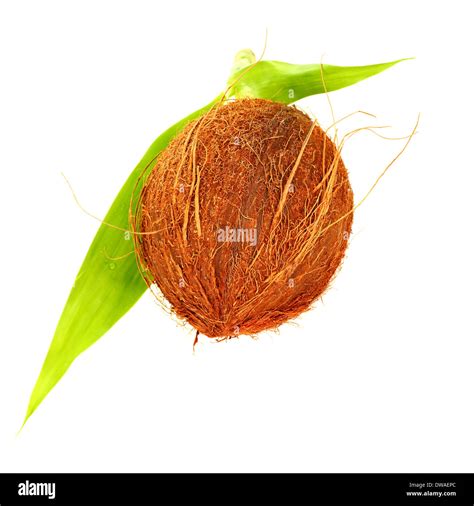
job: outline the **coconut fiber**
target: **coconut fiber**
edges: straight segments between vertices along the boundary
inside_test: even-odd
[[[147,175],[133,213],[136,253],[143,276],[149,285],[156,285],[176,315],[207,336],[222,338],[245,334],[254,335],[261,331],[275,328],[306,310],[322,295],[333,278],[344,256],[352,224],[353,196],[346,170],[337,148],[322,129],[304,113],[295,107],[260,99],[243,99],[220,104],[199,119],[190,123],[170,142]]]

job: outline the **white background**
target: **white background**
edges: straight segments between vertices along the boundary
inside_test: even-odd
[[[359,472],[474,471],[474,446],[472,290],[473,212],[472,120],[473,114],[471,22],[470,2],[319,2],[315,1],[163,2],[106,1],[0,2],[0,147],[1,214],[0,471],[124,471],[246,471]],[[267,58],[299,63],[368,64],[412,56],[417,57],[355,86],[330,94],[337,118],[361,108],[377,115],[376,121],[359,115],[341,126],[343,131],[368,124],[391,125],[388,136],[409,134],[420,111],[420,129],[402,158],[396,163],[357,214],[347,259],[331,290],[314,309],[274,333],[217,344],[203,342],[192,355],[193,333],[167,317],[148,294],[102,339],[79,358],[17,437],[27,403],[70,288],[98,224],[79,210],[60,174],[63,170],[86,209],[103,217],[119,188],[154,138],[169,126],[214,97],[225,85],[235,51],[248,46],[260,54],[268,28]],[[361,133],[348,144],[344,157],[358,199],[403,144]],[[306,99],[300,105],[327,126],[331,120],[325,96]]]

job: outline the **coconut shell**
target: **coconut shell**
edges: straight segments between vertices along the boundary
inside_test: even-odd
[[[334,144],[322,129],[303,112],[295,107],[260,99],[244,99],[221,104],[199,119],[187,125],[160,155],[145,181],[134,215],[136,253],[145,279],[149,285],[156,285],[167,300],[173,312],[208,337],[229,337],[241,334],[253,335],[265,330],[275,328],[306,310],[324,293],[343,260],[352,224],[353,196],[346,169]]]

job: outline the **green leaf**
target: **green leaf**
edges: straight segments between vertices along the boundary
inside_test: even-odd
[[[102,336],[132,307],[146,290],[146,286],[137,268],[135,255],[130,253],[133,249],[133,240],[127,240],[127,233],[103,224],[98,230],[76,279],[61,316],[49,350],[29,402],[24,424],[78,356]],[[235,60],[227,96],[263,98],[289,103],[310,95],[325,92],[320,65],[297,65],[272,61],[261,61],[255,64],[255,57],[249,49],[238,53]],[[222,93],[210,103],[172,126],[156,139],[127,180],[114,201],[103,222],[125,229],[129,229],[128,216],[132,194],[141,187],[136,188],[140,175],[178,132],[190,121],[202,115],[223,97]],[[339,89],[381,72],[402,60],[360,67],[339,67],[323,64],[324,82],[328,91]]]
[[[288,104],[308,96],[337,90],[354,84],[382,72],[407,58],[385,63],[362,66],[335,66],[327,64],[312,64],[300,65],[274,61],[259,61],[253,67],[249,65],[245,68],[237,66],[229,81],[229,85],[237,81],[231,88],[231,93],[238,98],[243,97],[266,98],[271,100]],[[247,55],[242,54],[240,60],[252,59]]]
[[[133,239],[125,232],[102,224],[97,232],[78,274],[60,319],[49,350],[29,402],[24,424],[49,392],[54,387],[77,357],[110,329],[137,301],[147,288],[138,270],[134,253],[130,254],[133,249]],[[191,114],[168,129],[155,140],[131,174],[118,194],[103,222],[125,229],[129,229],[128,216],[131,198],[139,178],[143,171],[168,144],[171,139],[190,121],[202,115],[221,99],[222,94],[208,105]]]

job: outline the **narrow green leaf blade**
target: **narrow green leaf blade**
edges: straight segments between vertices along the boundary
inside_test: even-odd
[[[62,377],[77,356],[99,339],[134,305],[144,292],[146,288],[137,268],[134,254],[127,255],[133,248],[133,242],[126,239],[125,233],[102,224],[97,233],[77,277],[62,314],[45,361],[31,396],[24,424],[46,396]],[[226,96],[264,98],[285,103],[291,103],[307,96],[325,92],[320,65],[298,65],[273,61],[259,61],[252,69],[245,69],[254,63],[253,52],[245,49],[236,59],[230,82],[233,86]],[[175,124],[155,140],[121,189],[104,220],[124,229],[128,228],[128,215],[130,200],[140,174],[157,155],[166,147],[169,142],[187,123],[203,114],[221,99],[221,94],[214,101]],[[403,60],[361,67],[340,67],[323,64],[323,76],[327,91],[333,91],[353,84],[381,72]]]
[[[229,84],[234,84],[231,91],[237,98],[244,97],[264,98],[289,104],[308,96],[325,92],[325,86],[328,93],[354,84],[382,72],[407,58],[384,63],[362,66],[337,66],[326,64],[322,64],[322,73],[320,64],[311,64],[301,65],[275,61],[260,61],[252,68],[239,69],[229,80]]]
[[[93,241],[81,267],[62,313],[49,350],[33,391],[31,395],[24,424],[46,396],[61,378],[78,355],[88,348],[104,334],[131,308],[146,290],[146,285],[139,272],[134,254],[129,254],[133,249],[133,240],[124,232],[102,224]],[[114,201],[104,221],[124,229],[129,229],[128,216],[131,196],[141,173],[187,123],[203,114],[222,97],[220,96],[209,104],[188,116],[171,127],[155,140],[127,180]]]

